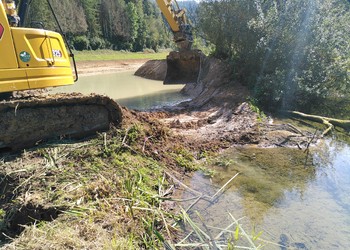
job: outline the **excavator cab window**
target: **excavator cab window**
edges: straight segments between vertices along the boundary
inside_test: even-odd
[[[4,5],[7,16],[10,26],[15,27],[19,26],[20,20],[20,18],[17,13],[16,4],[14,0],[5,0],[5,1]]]

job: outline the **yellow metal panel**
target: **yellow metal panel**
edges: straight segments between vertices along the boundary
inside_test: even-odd
[[[67,85],[74,83],[72,72],[70,64],[70,59],[65,47],[62,37],[59,33],[37,29],[10,27],[7,18],[2,2],[0,0],[0,22],[2,34],[0,38],[0,92],[9,92],[13,91],[56,86]]]
[[[25,70],[19,69],[10,69],[4,70],[0,69],[0,92],[12,92],[18,90],[25,90],[29,88],[29,87]]]
[[[41,88],[52,87],[56,86],[69,85],[74,83],[74,81],[71,68],[57,67],[48,67],[44,68],[36,68],[26,69],[27,74],[28,78],[29,86],[31,89],[36,88]]]
[[[70,58],[68,54],[63,40],[60,34],[55,32],[47,31],[47,35],[49,36],[50,40],[49,39],[54,62],[54,66],[58,67],[70,67]]]
[[[60,34],[55,32],[38,29],[20,28],[12,28],[12,32],[13,38],[15,42],[15,47],[18,59],[19,64],[21,68],[43,67],[54,66],[61,66],[70,67],[70,63],[68,54],[65,47],[63,40]],[[22,57],[23,53],[28,55],[26,58]]]
[[[18,65],[11,34],[10,29],[7,18],[4,8],[3,4],[0,2],[0,23],[3,28],[3,33],[1,38],[0,39],[0,53],[1,57],[0,62],[0,69],[5,69],[18,68]],[[2,78],[0,78],[0,83],[2,80]]]

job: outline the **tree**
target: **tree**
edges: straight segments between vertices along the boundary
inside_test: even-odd
[[[59,21],[60,25],[65,33],[69,35],[74,34],[78,34],[80,35],[86,32],[88,27],[86,21],[83,9],[81,5],[78,1],[62,0],[51,0],[50,2],[52,6]],[[28,20],[26,20],[26,25],[31,26],[37,22],[41,22],[44,26],[47,29],[59,31],[58,27],[50,10],[46,0],[33,0],[30,5],[28,13]]]
[[[146,48],[157,48],[163,46],[169,46],[172,37],[166,33],[166,29],[161,25],[162,21],[160,13],[153,2],[146,0],[78,0],[73,1],[69,0],[50,0],[56,14],[65,34],[71,42],[71,44],[75,44],[76,49],[81,48],[97,49],[107,47],[114,49],[123,49],[137,51],[141,51]],[[32,0],[30,3],[29,13],[26,26],[36,27],[59,31],[46,0]],[[154,24],[157,31],[149,25]]]
[[[83,8],[87,24],[88,24],[88,33],[90,37],[97,37],[101,35],[102,34],[101,27],[99,24],[99,13],[98,11],[100,7],[101,1],[99,0],[80,0],[81,4]]]
[[[350,87],[349,74],[350,32],[348,24],[350,20],[349,3],[344,0],[316,0],[312,1],[294,0],[281,1],[277,0],[270,0],[264,1],[224,0],[222,1],[206,1],[200,4],[198,10],[199,26],[203,36],[215,45],[215,55],[229,60],[232,65],[234,74],[233,78],[250,87],[254,96],[258,102],[266,107],[278,107],[283,109],[312,107],[316,102],[333,96],[340,97],[349,96]]]

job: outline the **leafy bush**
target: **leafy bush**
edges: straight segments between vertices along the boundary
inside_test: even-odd
[[[269,108],[291,109],[295,108],[300,109],[310,108],[324,100],[335,97],[345,98],[350,96],[350,75],[348,71],[350,64],[350,33],[347,25],[350,21],[350,5],[347,1],[325,0],[306,1],[298,0],[274,1],[270,0],[262,1],[228,0],[218,1],[210,0],[201,3],[199,7],[199,27],[203,36],[215,46],[215,55],[228,60],[233,68],[235,80],[240,82],[250,87],[255,98],[259,104]]]
[[[87,37],[85,36],[78,36],[73,39],[73,45],[76,50],[85,50],[89,49],[90,43]]]
[[[90,40],[90,46],[92,50],[103,49],[105,48],[105,44],[104,40],[99,37],[92,37]]]

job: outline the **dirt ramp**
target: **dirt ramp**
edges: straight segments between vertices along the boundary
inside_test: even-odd
[[[80,138],[85,136],[94,134],[98,131],[103,131],[108,130],[111,124],[118,125],[122,122],[122,112],[120,106],[114,101],[106,96],[94,95],[84,96],[80,94],[59,94],[54,95],[25,99],[13,100],[0,103],[0,151],[9,151],[16,150],[28,147],[49,139],[62,138]]]

